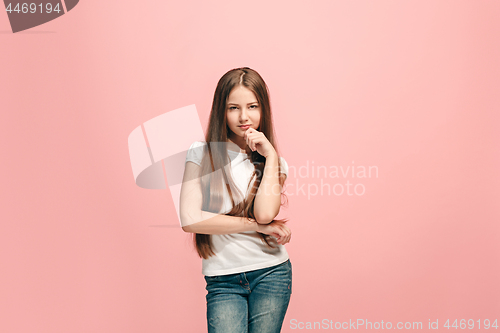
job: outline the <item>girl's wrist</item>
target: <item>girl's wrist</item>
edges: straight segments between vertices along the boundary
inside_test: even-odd
[[[247,227],[244,229],[247,229],[247,231],[255,231],[260,232],[261,228],[259,223],[254,219],[252,218],[242,217],[242,220],[243,218],[245,224],[247,224]]]
[[[256,229],[255,231],[262,233],[264,225],[260,224],[256,221],[255,222],[255,229]]]
[[[273,158],[277,159],[278,157],[276,150],[273,147],[272,151],[265,156],[263,156],[267,159],[266,160],[269,158]]]

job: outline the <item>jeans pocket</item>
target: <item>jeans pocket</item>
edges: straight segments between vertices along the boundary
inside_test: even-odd
[[[209,285],[213,285],[215,283],[219,282],[220,278],[220,276],[204,276],[204,277],[208,288]]]
[[[239,274],[240,273],[236,273],[236,274],[223,275],[209,276],[204,276],[205,280],[207,283],[208,284],[213,283],[232,282],[234,281]]]
[[[282,263],[277,266],[279,269],[284,271],[290,274],[292,269],[290,260],[288,258],[288,260]]]

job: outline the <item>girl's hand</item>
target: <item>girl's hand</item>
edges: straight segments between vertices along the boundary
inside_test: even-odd
[[[274,236],[279,244],[283,245],[289,242],[291,238],[291,230],[282,222],[277,221],[273,221],[272,223],[259,225],[259,230],[257,231],[267,235]]]
[[[263,133],[256,130],[252,128],[250,128],[245,132],[244,137],[245,141],[252,151],[257,151],[261,156],[267,157],[272,154],[277,154],[273,146],[272,145]]]

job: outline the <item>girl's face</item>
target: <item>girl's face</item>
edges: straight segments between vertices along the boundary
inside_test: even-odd
[[[235,135],[239,137],[244,137],[244,134],[250,127],[256,130],[259,128],[261,115],[261,108],[255,95],[252,91],[241,85],[237,85],[229,94],[226,106],[226,118],[227,124],[230,130],[229,137],[233,138]],[[247,127],[241,127],[241,125],[250,125]]]

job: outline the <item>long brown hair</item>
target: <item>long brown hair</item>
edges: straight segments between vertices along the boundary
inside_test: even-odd
[[[236,187],[230,172],[226,172],[226,165],[231,162],[227,152],[228,133],[229,129],[226,120],[227,100],[232,89],[239,85],[246,87],[254,93],[260,106],[261,114],[258,131],[262,132],[279,155],[274,134],[268,87],[262,78],[256,71],[246,67],[231,69],[220,79],[215,91],[209,120],[208,129],[205,137],[206,145],[205,153],[201,162],[201,175],[208,175],[200,178],[203,196],[202,210],[219,213],[223,204],[223,187],[226,186],[232,205],[232,210],[225,215],[245,217],[255,219],[254,210],[255,197],[263,175],[266,159],[257,152],[252,150],[247,146],[246,151],[255,167],[249,182],[250,191],[247,197]],[[211,240],[211,234],[195,234],[194,241],[196,249],[200,257],[206,259],[215,254]],[[262,240],[269,248],[275,248],[278,243],[268,235],[258,233]],[[284,178],[280,177],[280,185],[284,185]],[[287,219],[273,221],[287,222]],[[279,169],[281,164],[278,158]],[[286,197],[282,191],[281,195]]]

